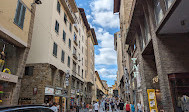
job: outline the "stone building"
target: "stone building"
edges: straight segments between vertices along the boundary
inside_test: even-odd
[[[17,105],[20,91],[22,76],[23,78],[24,69],[26,62],[31,43],[33,26],[33,22],[35,9],[35,3],[33,3],[33,0],[1,0],[0,7],[0,60],[0,106],[4,106]]]
[[[27,65],[25,69],[25,74],[22,81],[22,87],[20,97],[20,103],[25,104],[41,104],[55,102],[59,104],[61,108],[61,111],[69,111],[70,105],[73,105],[75,103],[80,104],[80,102],[85,101],[87,97],[85,94],[87,93],[87,85],[85,80],[88,75],[94,78],[94,45],[97,45],[97,42],[94,30],[87,26],[88,22],[83,17],[84,10],[78,9],[78,8],[74,0],[57,0],[53,1],[49,0],[42,0],[40,7],[36,7],[35,19],[34,24],[33,37],[31,47],[27,61]],[[92,61],[93,66],[88,64],[88,60]],[[90,74],[88,73],[89,67],[93,72]],[[93,53],[93,56],[90,55]]]
[[[136,63],[133,63],[130,59],[130,65],[126,68],[134,68],[133,64],[138,65],[138,71],[133,78],[136,82],[135,86],[138,92],[139,89],[136,85],[140,86],[142,92],[142,96],[138,95],[135,97],[137,102],[141,101],[141,96],[143,99],[144,111],[150,111],[157,108],[158,111],[173,112],[179,112],[187,110],[189,106],[181,106],[186,103],[183,99],[189,99],[188,82],[187,84],[189,70],[188,65],[189,59],[188,61],[189,52],[186,48],[189,48],[188,28],[186,27],[188,24],[187,22],[189,18],[188,16],[188,9],[189,1],[185,0],[134,0],[132,7],[132,11],[129,18],[128,23],[129,25],[126,32],[124,32],[123,43],[129,46],[126,53],[132,58],[136,59]],[[155,98],[155,105],[149,107],[149,101],[152,101],[148,90],[153,90]],[[137,52],[137,57],[133,56]],[[121,30],[124,30],[121,26]],[[178,102],[180,102],[180,106]]]
[[[101,79],[98,73],[98,71],[95,71],[95,75],[96,75],[95,79],[96,91],[96,99],[101,100],[105,94],[107,90],[103,84]]]
[[[108,93],[108,88],[107,81],[106,80],[102,80],[102,82],[106,90],[105,89],[105,94],[107,97]]]

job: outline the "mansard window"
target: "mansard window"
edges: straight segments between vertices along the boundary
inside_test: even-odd
[[[163,17],[164,16],[163,11],[161,7],[160,2],[159,0],[154,0],[154,9],[156,21],[156,24],[159,24],[161,21]]]
[[[166,8],[169,9],[169,8],[172,4],[174,0],[165,0]]]

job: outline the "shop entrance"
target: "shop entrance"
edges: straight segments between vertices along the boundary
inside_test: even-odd
[[[176,73],[174,74],[170,74],[168,75],[170,88],[171,93],[172,97],[173,107],[174,105],[174,111],[177,112],[185,112],[189,111],[189,73]]]

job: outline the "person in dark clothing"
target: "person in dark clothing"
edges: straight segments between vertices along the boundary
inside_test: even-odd
[[[112,112],[114,112],[115,108],[115,103],[113,101],[109,104],[111,105]]]
[[[124,104],[122,100],[121,100],[119,104],[119,108],[121,112],[124,110]]]

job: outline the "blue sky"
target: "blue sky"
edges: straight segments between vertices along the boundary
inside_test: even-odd
[[[117,64],[117,55],[115,50],[114,49],[114,38],[113,36],[115,32],[119,31],[119,16],[113,14],[113,0],[75,0],[79,8],[84,8],[86,13],[87,17],[89,23],[95,30],[99,45],[97,46],[95,46],[95,68],[98,72],[99,73],[102,80],[107,80],[108,85],[111,86],[113,85],[115,80],[116,80]]]

